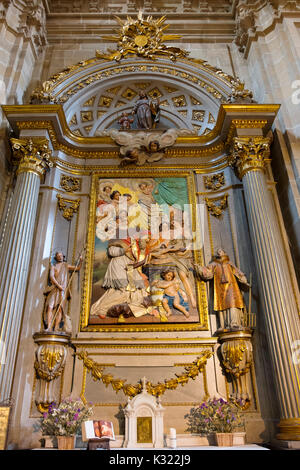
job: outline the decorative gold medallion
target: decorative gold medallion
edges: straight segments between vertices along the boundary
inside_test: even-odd
[[[144,35],[137,35],[134,40],[135,44],[139,46],[140,47],[145,47],[147,45],[148,41],[147,37]]]

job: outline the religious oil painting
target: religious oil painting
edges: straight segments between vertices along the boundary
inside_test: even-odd
[[[188,173],[183,176],[154,176],[132,177],[125,174],[123,178],[107,177],[94,178],[94,196],[91,201],[88,249],[86,290],[87,320],[85,326],[112,327],[124,328],[141,326],[148,328],[155,325],[178,326],[199,325],[201,307],[199,299],[203,299],[194,271],[194,265],[200,253],[195,244],[195,204],[193,204],[194,190],[192,176]]]

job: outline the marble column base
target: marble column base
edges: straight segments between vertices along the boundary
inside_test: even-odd
[[[276,447],[276,449],[287,449],[300,450],[300,441],[286,440],[278,440],[276,439],[272,441],[272,446]]]
[[[278,428],[279,432],[276,437],[278,440],[291,441],[298,441],[299,443],[299,449],[300,447],[300,418],[291,418],[289,419],[281,419],[278,425]]]

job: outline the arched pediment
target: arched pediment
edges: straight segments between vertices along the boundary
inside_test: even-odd
[[[118,127],[117,122],[123,111],[131,111],[139,91],[146,91],[151,98],[160,100],[161,116],[159,127],[164,128],[188,128],[192,130],[198,135],[209,135],[215,125],[220,105],[232,101],[235,94],[239,92],[249,98],[251,93],[245,90],[242,83],[218,69],[208,65],[203,61],[198,61],[191,59],[179,59],[175,62],[167,58],[159,57],[154,60],[136,57],[128,59],[124,59],[120,62],[96,58],[74,65],[55,75],[45,82],[41,90],[35,90],[32,96],[32,103],[41,102],[62,103],[68,125],[73,134],[86,137],[92,137],[105,129]]]
[[[265,107],[260,105],[249,106],[253,101],[251,92],[245,89],[241,81],[202,60],[188,58],[188,52],[176,47],[164,45],[165,41],[176,40],[180,36],[166,34],[165,16],[155,20],[150,15],[144,20],[141,11],[136,19],[128,18],[124,20],[116,18],[121,28],[118,35],[101,38],[117,42],[117,49],[104,52],[96,50],[96,57],[72,65],[57,73],[44,82],[41,88],[33,91],[30,107],[21,107],[26,116],[20,120],[20,109],[4,107],[11,124],[15,130],[36,128],[47,129],[54,149],[77,158],[92,159],[96,158],[113,159],[119,156],[112,136],[122,112],[133,110],[135,102],[140,91],[146,92],[151,98],[160,100],[160,119],[156,126],[157,130],[173,129],[175,134],[179,131],[174,149],[166,149],[166,156],[179,158],[189,156],[193,161],[200,155],[211,161],[226,159],[225,150],[238,127],[252,126],[262,128],[267,132],[270,127],[276,107],[272,111],[271,115],[264,119]],[[188,135],[191,130],[193,135]]]

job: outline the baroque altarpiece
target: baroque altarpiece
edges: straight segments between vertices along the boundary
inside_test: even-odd
[[[118,34],[103,38],[118,44],[107,51],[97,50],[94,58],[81,61],[53,75],[32,91],[29,104],[2,106],[13,134],[8,137],[15,173],[14,190],[6,210],[1,252],[3,329],[8,340],[0,379],[1,401],[13,396],[15,402],[9,441],[11,446],[35,446],[38,438],[31,435],[32,427],[52,401],[71,395],[93,403],[96,418],[112,420],[117,437],[116,446],[122,446],[125,422],[123,410],[127,402],[142,392],[142,378],[149,394],[159,398],[164,408],[164,430],[174,427],[182,438],[188,436],[186,416],[193,407],[210,397],[234,398],[239,405],[245,419],[248,442],[265,442],[275,436],[284,441],[299,441],[299,366],[292,356],[293,346],[299,337],[298,288],[270,165],[274,143],[272,127],[280,108],[279,104],[259,104],[240,80],[203,60],[192,58],[184,49],[164,44],[180,38],[165,31],[166,17],[139,15],[116,20],[119,24]],[[20,431],[28,437],[19,442]],[[200,443],[208,444],[203,436]]]

